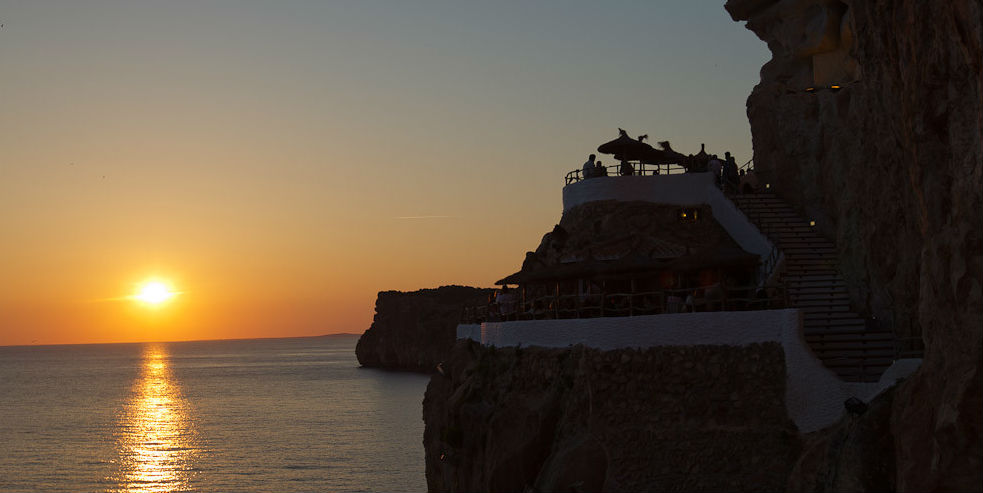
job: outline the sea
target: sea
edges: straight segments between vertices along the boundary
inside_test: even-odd
[[[354,354],[357,335],[298,338],[126,344],[0,347],[0,491],[201,492],[425,491],[422,402],[428,379],[425,375],[360,368]]]

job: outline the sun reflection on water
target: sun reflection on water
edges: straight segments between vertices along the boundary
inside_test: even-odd
[[[117,471],[111,480],[115,485],[111,491],[132,492],[191,491],[195,467],[201,449],[188,402],[181,394],[179,386],[171,374],[164,348],[160,346],[148,346],[144,352],[142,374],[135,384],[130,398],[125,405],[117,429],[117,446],[119,454]]]

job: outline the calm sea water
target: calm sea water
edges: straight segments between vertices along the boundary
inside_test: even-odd
[[[422,406],[427,376],[359,368],[354,356],[355,336],[309,338],[133,344],[22,347],[0,347],[0,491],[213,491],[425,491]]]

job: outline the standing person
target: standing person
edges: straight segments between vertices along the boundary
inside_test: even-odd
[[[737,192],[740,178],[735,158],[731,154],[730,152],[726,152],[723,167],[724,180],[729,191],[733,192]]]
[[[634,168],[627,160],[622,160],[619,171],[621,176],[630,176],[634,174]]]
[[[713,175],[716,186],[719,188],[721,187],[721,175],[723,164],[717,157],[715,154],[710,156],[710,159],[708,163],[708,169]]]
[[[595,168],[595,164],[596,154],[590,154],[588,160],[584,164],[582,169],[583,179],[591,178],[594,176]]]

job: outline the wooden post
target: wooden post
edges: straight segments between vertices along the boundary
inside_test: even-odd
[[[554,303],[553,301],[554,309],[554,319],[559,319],[559,281],[556,281],[554,295]]]

